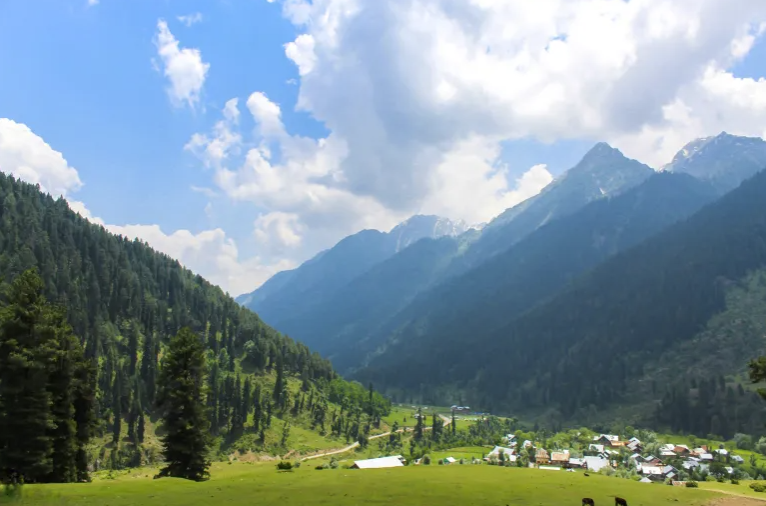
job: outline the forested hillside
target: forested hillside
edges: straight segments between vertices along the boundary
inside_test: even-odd
[[[549,418],[576,420],[621,405],[657,400],[684,379],[680,371],[665,383],[658,383],[641,396],[635,385],[666,351],[683,345],[699,334],[713,317],[726,309],[726,288],[744,279],[749,273],[766,266],[766,172],[762,172],[692,217],[611,258],[577,280],[555,297],[487,335],[459,324],[440,334],[438,342],[419,340],[401,342],[359,374],[360,378],[385,380],[390,388],[419,389],[425,398],[439,398],[439,392],[462,390],[470,391],[473,401],[498,409],[530,413],[548,412]],[[743,366],[758,350],[735,349],[735,361]],[[735,374],[740,370],[706,370],[706,378]],[[694,346],[688,348],[689,360],[704,359]],[[656,415],[650,405],[647,416]]]
[[[407,355],[409,347],[438,349],[442,354],[451,346],[464,347],[468,343],[487,335],[507,324],[520,314],[557,293],[567,282],[611,256],[636,244],[679,220],[686,218],[717,197],[718,193],[710,185],[685,174],[657,173],[637,187],[617,196],[593,202],[578,212],[545,225],[515,246],[468,272],[426,291],[382,329],[366,347],[349,343],[345,354],[332,358],[338,370],[364,362],[370,353],[386,345],[388,341],[401,342],[392,352]],[[462,338],[444,339],[462,331]]]
[[[357,437],[352,428],[362,412],[385,413],[389,405],[376,393],[371,404],[366,387],[341,380],[326,360],[263,323],[256,314],[238,305],[233,299],[174,260],[155,251],[142,242],[119,237],[73,213],[63,198],[55,200],[35,187],[0,174],[0,274],[7,284],[29,268],[36,268],[42,279],[42,293],[48,300],[65,308],[66,318],[85,349],[85,356],[96,364],[95,399],[96,436],[105,437],[111,433],[111,443],[97,440],[94,449],[102,466],[109,450],[109,463],[116,467],[139,462],[147,457],[142,444],[155,420],[154,405],[159,367],[168,338],[187,326],[205,340],[210,371],[207,400],[213,429],[223,450],[251,432],[247,451],[285,447],[290,425],[328,435],[330,423],[347,428],[346,437]],[[275,441],[270,429],[272,414],[285,424],[280,431],[282,440]],[[357,432],[364,430],[356,423]]]

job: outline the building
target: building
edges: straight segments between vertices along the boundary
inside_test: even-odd
[[[584,459],[586,468],[590,471],[597,472],[603,468],[609,466],[609,461],[606,459],[601,457],[585,456]]]
[[[552,452],[550,456],[550,464],[556,466],[556,465],[561,466],[565,466],[569,463],[570,457],[568,450],[557,452]]]
[[[535,462],[539,465],[546,465],[550,463],[550,457],[547,451],[542,448],[538,448],[535,454]]]
[[[487,455],[487,459],[488,458],[494,457],[499,459],[501,451],[506,457],[513,456],[515,452],[513,449],[499,446],[495,446]]]
[[[402,467],[404,466],[403,461],[404,459],[400,456],[391,456],[389,457],[384,457],[373,459],[355,461],[352,467],[354,469],[374,469],[383,468]]]

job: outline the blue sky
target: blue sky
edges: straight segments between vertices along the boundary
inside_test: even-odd
[[[83,187],[69,187],[66,197],[83,205],[82,212],[120,232],[140,236],[236,294],[255,287],[277,270],[295,265],[348,234],[364,228],[387,228],[416,212],[428,212],[473,222],[483,221],[540,190],[551,179],[576,163],[595,141],[606,140],[630,155],[658,167],[689,139],[722,131],[764,136],[763,105],[745,107],[724,96],[727,85],[735,95],[763,96],[766,52],[761,23],[766,20],[764,9],[742,1],[743,14],[723,14],[723,0],[684,1],[646,0],[647,11],[670,5],[663,27],[698,19],[703,29],[719,22],[717,34],[684,46],[668,34],[659,44],[674,48],[679,63],[671,68],[640,67],[641,77],[669,91],[659,98],[620,86],[616,64],[631,49],[620,44],[549,33],[549,41],[538,41],[536,35],[549,29],[544,16],[529,5],[480,12],[466,3],[429,0],[433,11],[425,17],[404,0],[381,3],[360,2],[351,10],[347,1],[187,0],[102,0],[91,6],[87,0],[6,0],[0,3],[0,115],[17,134],[22,124],[77,171]],[[208,66],[193,104],[172,98],[167,63],[158,53],[159,20],[164,20],[180,50],[198,50],[200,62]],[[13,136],[0,133],[0,170],[19,173],[23,160],[40,160],[28,143],[13,149]],[[555,40],[562,46],[519,67],[520,47]],[[637,63],[651,61],[658,44],[637,28],[630,36],[638,49]],[[207,149],[222,131],[241,138],[227,146],[224,158],[214,160]],[[657,113],[652,121],[615,121],[620,110],[637,106]],[[560,22],[575,32],[589,21],[587,1],[581,10]],[[507,36],[500,27],[525,15],[530,31]],[[238,121],[222,120],[226,102],[237,98]],[[34,166],[42,181],[57,169],[42,162]],[[195,133],[207,139],[196,151],[184,148]],[[485,61],[490,51],[462,52],[473,44],[491,46],[494,60]],[[197,14],[200,20],[188,26],[177,17]],[[749,50],[728,51],[734,41]],[[248,101],[258,91],[264,99]]]

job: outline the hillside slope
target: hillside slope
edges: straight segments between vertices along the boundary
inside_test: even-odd
[[[568,420],[589,412],[639,400],[629,396],[632,384],[668,349],[683,344],[698,335],[711,318],[725,309],[725,286],[766,265],[766,172],[761,172],[721,199],[636,246],[605,261],[545,304],[538,306],[504,326],[484,335],[471,328],[454,328],[452,332],[440,335],[440,344],[418,340],[399,344],[358,376],[367,379],[385,379],[391,388],[420,388],[425,395],[437,396],[449,388],[471,392],[473,401],[499,409],[527,412],[554,410]],[[744,363],[751,355],[747,349],[736,356]],[[735,371],[708,371],[712,374],[728,374]]]
[[[210,372],[208,401],[214,434],[220,437],[222,451],[250,432],[256,434],[249,450],[266,450],[273,443],[284,448],[288,441],[274,441],[271,417],[284,419],[320,438],[329,433],[331,409],[343,420],[350,433],[355,419],[370,406],[366,388],[340,379],[328,361],[266,325],[255,313],[243,308],[221,290],[138,240],[132,241],[114,235],[74,213],[63,198],[55,200],[35,187],[0,173],[0,277],[7,282],[28,268],[37,268],[45,284],[45,297],[66,307],[68,320],[84,345],[87,355],[99,366],[96,386],[99,447],[93,449],[103,465],[107,450],[111,465],[127,465],[147,457],[141,444],[145,435],[149,440],[156,417],[154,406],[157,373],[168,338],[187,325],[206,341]],[[378,415],[386,410],[387,403],[376,393],[374,402]],[[335,406],[343,404],[342,416]]]
[[[468,229],[463,222],[455,222],[435,216],[415,215],[386,233],[374,230],[364,230],[345,238],[330,249],[320,253],[296,269],[279,273],[270,279],[255,291],[237,298],[238,302],[255,311],[273,326],[288,329],[292,321],[309,318],[302,313],[314,309],[316,305],[376,265],[424,238],[454,237]]]
[[[512,321],[515,317],[556,293],[570,280],[611,256],[636,244],[679,220],[686,218],[717,197],[717,192],[709,185],[684,174],[659,173],[652,176],[643,184],[618,196],[593,202],[580,211],[544,226],[507,251],[490,259],[478,267],[423,293],[383,329],[391,335],[376,335],[375,346],[363,350],[349,349],[349,359],[333,358],[336,367],[343,371],[350,364],[364,362],[365,355],[359,356],[360,351],[369,354],[388,340],[402,343],[391,352],[409,354],[409,346],[439,349],[442,354],[448,346],[466,346],[473,340],[487,335]],[[464,332],[463,339],[444,340],[456,332]]]

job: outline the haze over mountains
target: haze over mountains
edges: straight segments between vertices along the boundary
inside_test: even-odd
[[[394,248],[384,234],[365,231],[352,236],[293,271],[281,273],[246,298],[239,299],[276,327],[330,358],[341,372],[351,373],[403,397],[416,395],[428,402],[445,401],[464,394],[498,409],[534,405],[515,394],[500,395],[486,378],[503,383],[520,378],[506,369],[512,365],[524,374],[527,397],[552,388],[551,377],[561,377],[544,367],[545,361],[524,353],[522,362],[514,361],[514,349],[528,340],[508,330],[520,325],[534,336],[539,322],[560,320],[562,314],[585,314],[570,288],[581,283],[607,283],[597,272],[618,272],[621,260],[629,273],[633,264],[651,263],[653,259],[635,260],[635,252],[651,242],[654,251],[672,272],[674,263],[696,255],[691,242],[678,244],[666,230],[694,230],[689,237],[702,238],[711,219],[708,205],[766,167],[766,141],[724,134],[691,142],[659,173],[603,143],[597,144],[580,162],[537,195],[501,214],[480,231],[425,234],[405,248]],[[750,211],[766,212],[766,197],[757,178],[711,208],[723,213],[748,196]],[[700,309],[694,325],[684,327],[684,340],[700,329],[721,305],[718,300],[705,310]],[[574,374],[596,349],[583,341],[581,362],[564,361],[558,366]],[[586,401],[603,405],[626,400],[601,393]],[[745,219],[738,214],[728,227],[747,235]],[[636,279],[636,297],[661,288],[643,285]],[[697,296],[682,289],[674,295],[687,299]],[[579,343],[582,336],[568,332],[571,343]],[[564,409],[569,416],[578,411],[580,404]],[[531,314],[546,315],[532,326]],[[376,237],[385,248],[361,238]],[[498,361],[490,373],[482,364]],[[611,301],[599,296],[596,308]],[[675,256],[666,256],[666,248],[676,248]],[[718,221],[715,234],[727,229]],[[536,362],[539,372],[525,367]],[[594,332],[583,327],[581,331],[589,336]],[[657,356],[652,348],[649,363]],[[602,293],[594,284],[592,294]],[[632,328],[620,328],[632,336]],[[609,309],[621,315],[618,306]]]

